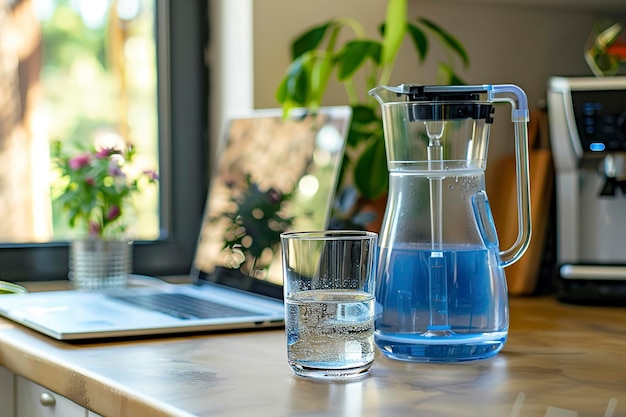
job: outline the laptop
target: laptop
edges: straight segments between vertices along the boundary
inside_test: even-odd
[[[169,284],[153,277],[130,276],[131,286],[117,290],[89,291],[64,290],[0,296],[0,315],[58,340],[86,340],[224,330],[280,327],[284,325],[281,258],[279,236],[283,230],[324,230],[328,224],[351,116],[351,108],[342,106],[322,108],[313,115],[296,109],[286,119],[280,109],[254,111],[252,115],[233,118],[228,123],[217,153],[217,158],[208,193],[193,262],[190,269],[192,284]]]

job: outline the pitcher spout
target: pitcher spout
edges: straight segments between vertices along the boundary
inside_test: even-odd
[[[425,99],[426,97],[424,93],[424,86],[417,84],[402,84],[398,86],[393,86],[381,85],[374,88],[367,93],[372,96],[382,105],[387,103],[398,102],[416,101],[421,99]]]

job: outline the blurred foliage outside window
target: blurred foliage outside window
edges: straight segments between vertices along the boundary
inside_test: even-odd
[[[0,23],[0,69],[7,71],[1,63],[19,59],[12,85],[0,87],[13,92],[13,100],[0,99],[0,243],[24,243],[72,239],[73,232],[49,188],[59,179],[53,174],[50,160],[50,145],[57,141],[63,142],[64,149],[79,152],[93,145],[108,147],[130,143],[138,150],[134,162],[138,169],[158,169],[157,78],[155,32],[155,0],[0,0],[6,25]],[[133,218],[128,235],[134,239],[151,240],[159,237],[158,187],[152,187],[133,201]],[[14,53],[18,48],[6,47],[13,38],[17,44],[30,37],[36,40],[28,54]],[[2,118],[13,107],[18,109],[10,120],[14,128]],[[3,160],[14,161],[10,167],[2,167]]]

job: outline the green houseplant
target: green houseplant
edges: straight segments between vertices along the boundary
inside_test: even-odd
[[[367,93],[372,87],[389,83],[399,49],[407,37],[415,49],[417,65],[423,64],[429,54],[432,39],[436,40],[446,51],[446,60],[439,63],[437,84],[464,84],[455,69],[458,60],[466,68],[469,64],[468,54],[457,38],[437,24],[423,17],[409,18],[407,0],[388,0],[385,20],[379,27],[379,39],[368,38],[361,24],[352,18],[335,18],[308,29],[296,38],[291,45],[292,61],[276,91],[276,97],[286,114],[291,108],[302,107],[314,110],[321,105],[329,81],[334,72],[345,88],[349,103],[353,110],[353,117],[348,136],[346,153],[333,219],[335,227],[363,227],[372,220],[372,216],[364,215],[361,210],[365,204],[385,197],[388,185],[388,175],[379,105]],[[340,36],[346,30],[351,32],[351,37]]]

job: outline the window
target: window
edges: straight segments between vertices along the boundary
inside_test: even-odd
[[[136,60],[128,71],[141,69],[134,86],[129,84],[121,91],[118,84],[113,94],[99,88],[109,81],[100,77],[97,86],[79,88],[87,97],[81,116],[92,110],[97,114],[79,126],[89,125],[89,121],[107,119],[106,107],[130,108],[122,128],[132,129],[137,138],[156,136],[154,149],[146,142],[146,158],[157,161],[160,178],[156,200],[150,209],[156,220],[149,222],[135,243],[134,268],[136,273],[156,275],[183,274],[189,272],[207,188],[207,130],[208,74],[204,57],[208,34],[207,4],[201,0],[125,0],[17,0],[0,14],[0,19],[10,18],[17,8],[37,4],[38,20],[43,21],[47,7],[63,5],[79,10],[81,6],[113,8],[118,6],[118,28],[106,30],[97,19],[101,14],[84,9],[82,19],[107,33],[108,42],[118,42],[131,34],[123,32],[130,26],[123,19],[137,15],[136,5],[150,12],[151,18],[141,22],[142,28],[134,27],[134,31],[150,29],[154,36],[153,40],[137,38],[135,43],[126,42],[126,53]],[[45,210],[53,211],[52,204],[44,198],[32,199],[28,208],[34,213],[32,222],[26,224],[35,231],[29,234],[16,234],[14,239],[0,233],[0,269],[4,280],[16,281],[62,279],[67,276],[67,243],[53,231],[46,232]],[[79,83],[79,76],[93,76],[95,65],[87,59],[82,64],[74,62],[75,88]],[[48,192],[47,186],[37,190],[36,185],[42,174],[38,173],[22,184],[32,185],[36,196]],[[0,217],[4,217],[18,206],[6,200],[0,203]],[[7,107],[0,106],[0,127],[5,128],[12,115],[6,111]],[[55,68],[42,67],[35,58],[30,67],[42,71],[54,71]],[[59,83],[57,95],[62,96],[73,87]],[[86,104],[97,100],[102,98],[102,106],[86,109]],[[60,120],[59,108],[54,107],[47,113]],[[51,51],[45,44],[56,40],[43,37],[44,54]],[[7,157],[16,168],[21,166],[14,154]],[[14,78],[13,91],[21,91],[14,88],[27,79]],[[153,75],[146,66],[147,62],[157,63]],[[37,166],[49,165],[48,158],[33,163]],[[0,61],[0,71],[11,69]],[[0,197],[7,188],[0,184]],[[63,19],[62,24],[71,24],[71,19]],[[35,127],[51,124],[31,123]],[[150,86],[154,74],[154,88]],[[45,141],[39,146],[49,146]],[[141,218],[151,218],[148,213]],[[55,51],[61,54],[68,51]]]

